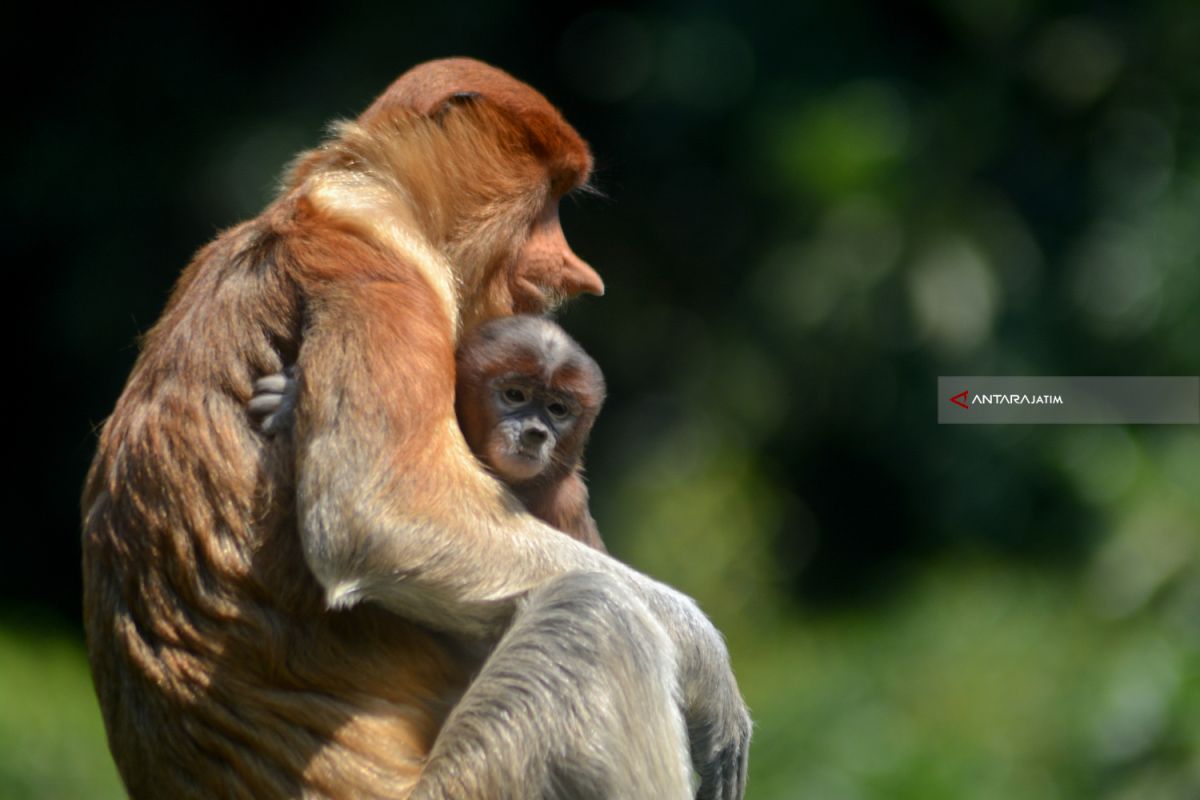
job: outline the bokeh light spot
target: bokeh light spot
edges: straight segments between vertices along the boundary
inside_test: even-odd
[[[922,333],[934,346],[951,353],[964,353],[975,349],[989,337],[999,304],[998,286],[982,253],[972,242],[960,236],[947,236],[931,245],[918,256],[908,278],[909,298]]]

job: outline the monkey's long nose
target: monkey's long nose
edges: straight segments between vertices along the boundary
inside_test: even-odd
[[[596,271],[574,253],[567,241],[561,226],[557,205],[551,204],[538,221],[538,227],[551,252],[559,253],[561,260],[561,271],[557,278],[557,284],[564,293],[571,298],[584,292],[602,297],[605,290],[604,283]]]
[[[605,287],[601,278],[594,269],[566,247],[564,254],[564,274],[563,287],[566,292],[572,296],[583,293],[599,296],[603,296],[605,292]]]

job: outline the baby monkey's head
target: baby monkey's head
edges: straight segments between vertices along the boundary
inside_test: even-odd
[[[573,470],[580,461],[582,450],[605,395],[604,377],[595,361],[557,324],[537,316],[510,316],[487,322],[467,336],[458,350],[456,404],[459,423],[473,452],[503,480],[513,483],[555,479]]]

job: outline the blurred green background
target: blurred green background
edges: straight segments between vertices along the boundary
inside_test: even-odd
[[[260,210],[290,155],[317,142],[326,121],[358,112],[397,74],[424,58],[467,53],[502,66],[545,92],[594,146],[603,198],[583,197],[563,211],[574,248],[605,275],[609,296],[577,302],[562,319],[605,368],[612,395],[593,436],[589,462],[595,513],[615,555],[697,597],[726,634],[757,728],[751,759],[750,798],[874,798],[1200,798],[1200,429],[1193,427],[937,427],[937,374],[1200,375],[1200,3],[1186,0],[1086,4],[950,0],[738,6],[723,3],[539,6],[504,0],[416,7],[383,2],[287,12],[105,8],[60,20],[9,18],[6,52],[38,52],[9,67],[4,238],[14,307],[6,315],[12,372],[33,418],[16,412],[18,470],[0,588],[0,798],[120,797],[86,670],[79,625],[78,491],[103,421],[180,268],[216,231]]]

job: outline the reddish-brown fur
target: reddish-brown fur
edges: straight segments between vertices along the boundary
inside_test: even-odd
[[[499,521],[520,513],[503,489],[467,463],[470,453],[452,437],[456,337],[489,318],[535,308],[603,284],[565,245],[557,219],[557,194],[586,180],[591,161],[585,144],[541,95],[498,70],[460,58],[420,66],[399,79],[355,123],[343,125],[327,145],[300,158],[282,195],[257,218],[227,231],[197,254],[176,285],[162,317],[148,334],[127,385],[103,430],[82,498],[86,629],[95,682],[115,759],[133,797],[402,797],[414,783],[444,718],[466,685],[476,662],[440,633],[369,603],[329,612],[329,592],[314,577],[298,534],[296,474],[339,475],[332,457],[258,435],[245,411],[254,380],[297,360],[303,368],[297,442],[343,425],[360,427],[370,474],[402,476],[410,482],[381,490],[452,536],[479,522],[461,519],[463,503],[489,508]],[[438,110],[463,91],[471,95],[444,115]]]
[[[533,515],[587,545],[603,552],[607,551],[589,508],[589,495],[580,470],[573,470],[557,479],[531,483],[526,486],[517,486],[513,488]]]

